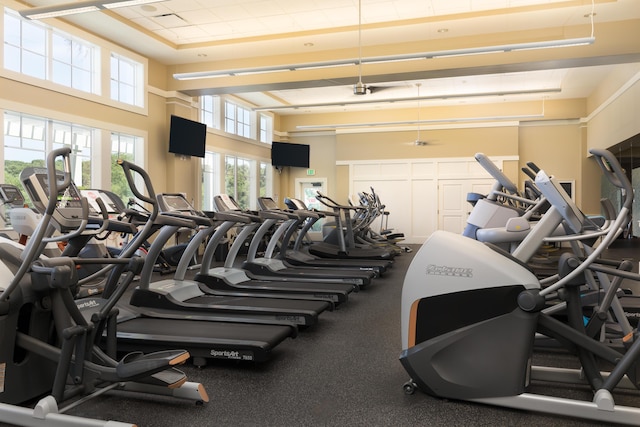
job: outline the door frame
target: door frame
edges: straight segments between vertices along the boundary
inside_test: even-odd
[[[328,183],[328,179],[325,177],[320,177],[308,176],[310,177],[299,178],[295,178],[295,197],[302,200],[303,198],[301,189],[303,184],[308,183],[320,182],[324,191],[328,190],[327,189]],[[317,241],[322,240],[322,232],[309,230],[308,235],[312,240]],[[319,221],[323,221],[322,219]]]

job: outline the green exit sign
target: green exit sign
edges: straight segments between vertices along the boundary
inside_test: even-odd
[[[308,176],[312,176],[315,175],[315,169],[307,169],[307,174]]]

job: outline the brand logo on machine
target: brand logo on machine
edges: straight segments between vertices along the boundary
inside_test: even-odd
[[[83,309],[97,307],[101,306],[100,305],[97,301],[93,300],[89,300],[89,301],[82,302],[78,304],[77,303],[77,308],[82,310]]]
[[[286,315],[277,315],[275,320],[281,320],[288,321],[301,324],[304,324],[304,319],[302,316]]]
[[[217,350],[213,349],[209,352],[211,356],[217,358],[235,360],[242,360],[249,361],[253,360],[253,355],[249,352],[244,352],[229,350]]]
[[[473,277],[473,269],[468,268],[445,266],[431,264],[426,267],[426,274],[429,275],[443,276],[460,277],[464,277],[469,278]]]

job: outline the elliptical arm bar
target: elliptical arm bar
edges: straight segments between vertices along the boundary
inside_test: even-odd
[[[0,302],[6,301],[21,281],[30,268],[32,263],[40,254],[44,247],[43,240],[50,225],[53,213],[56,207],[58,193],[66,187],[59,187],[56,182],[55,161],[57,157],[63,157],[65,167],[70,171],[70,166],[69,155],[72,150],[68,147],[62,147],[49,153],[47,160],[47,174],[49,182],[49,201],[45,212],[21,256],[22,262],[18,270],[9,285],[0,294]],[[66,175],[62,185],[68,186],[71,182],[70,175]]]
[[[624,204],[615,220],[609,229],[609,233],[604,236],[602,241],[597,247],[579,266],[566,276],[554,284],[542,290],[539,295],[545,295],[559,289],[589,267],[618,236],[624,224],[628,221],[629,207],[632,203],[633,199],[633,189],[622,168],[616,158],[608,150],[592,149],[590,150],[604,174],[611,183],[627,192]]]
[[[141,200],[152,205],[156,205],[157,203],[156,196],[149,176],[145,170],[134,164],[125,160],[120,159],[116,161],[123,169],[126,178],[131,190],[136,197]],[[138,188],[135,182],[132,171],[136,172],[143,178],[144,184],[149,196],[145,196]]]
[[[600,149],[591,149],[589,153],[593,154],[596,161],[601,168],[604,174],[613,185],[625,191],[625,199],[623,205],[630,209],[633,201],[633,188],[621,166],[611,151]]]
[[[482,153],[477,153],[475,156],[476,161],[495,179],[496,179],[507,192],[514,194],[518,193],[517,187],[487,156]]]

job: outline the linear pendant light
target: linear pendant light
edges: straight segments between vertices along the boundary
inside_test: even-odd
[[[373,104],[381,104],[390,103],[394,104],[406,102],[436,100],[466,99],[471,98],[515,96],[520,95],[547,94],[562,92],[560,87],[550,87],[537,89],[525,90],[481,92],[469,93],[456,93],[405,97],[399,98],[377,99],[347,101],[345,100],[332,102],[300,104],[277,105],[256,107],[252,108],[252,111],[268,111],[317,108],[343,106],[355,106]]]
[[[203,71],[199,72],[176,73],[172,76],[178,80],[186,80],[257,74],[325,68],[363,64],[384,63],[414,60],[485,54],[550,48],[557,48],[590,45],[595,42],[595,36],[535,42],[499,45],[460,49],[426,52],[411,54],[363,58],[359,61],[355,59],[284,65],[265,67],[235,69]]]
[[[101,0],[97,1],[85,1],[61,4],[52,6],[37,7],[20,11],[20,15],[26,18],[34,20],[50,18],[102,10],[107,9],[107,10],[116,8],[160,2],[165,0]]]

